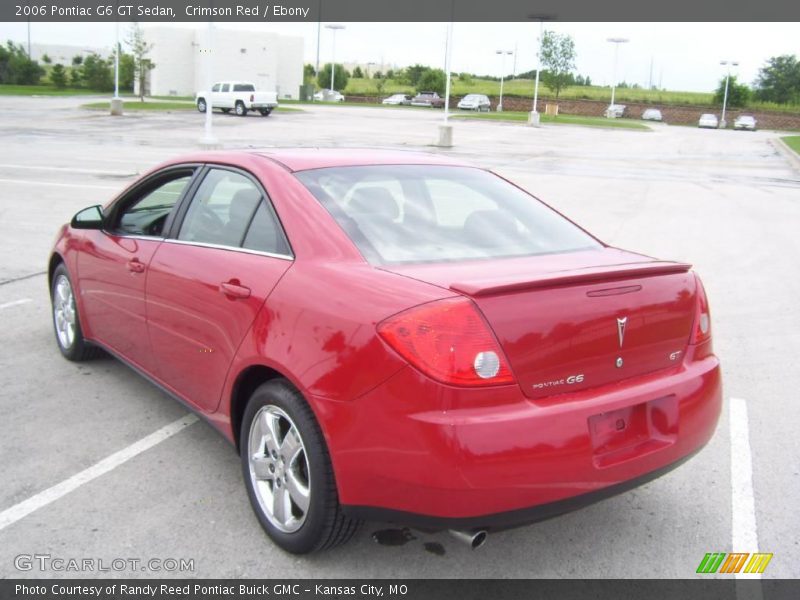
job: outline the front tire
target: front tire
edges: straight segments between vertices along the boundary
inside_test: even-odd
[[[51,302],[55,335],[58,347],[63,356],[71,361],[78,362],[85,361],[98,355],[100,349],[91,345],[84,339],[75,300],[75,295],[67,269],[62,262],[55,270],[51,284]]]
[[[198,98],[197,103],[197,108],[200,113],[205,113],[207,109],[207,105],[205,99],[203,98]]]
[[[239,101],[235,104],[235,112],[237,116],[243,117],[247,115],[248,111],[243,102]]]
[[[271,539],[284,550],[296,554],[304,554],[333,547],[348,541],[361,523],[344,515],[339,504],[335,479],[328,451],[318,424],[310,408],[300,393],[284,379],[274,379],[258,387],[251,397],[244,414],[240,436],[240,453],[245,484],[252,506],[261,525]]]

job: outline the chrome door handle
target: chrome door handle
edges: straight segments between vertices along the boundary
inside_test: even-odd
[[[251,293],[251,289],[237,283],[229,282],[220,283],[220,292],[227,296],[234,298],[239,298],[244,299],[250,297]]]

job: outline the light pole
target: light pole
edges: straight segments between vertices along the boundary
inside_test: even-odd
[[[498,50],[494,53],[501,56],[501,68],[500,91],[500,95],[499,102],[496,109],[498,113],[503,111],[503,97],[505,65],[505,56],[514,54],[513,50]]]
[[[332,30],[333,34],[332,47],[331,82],[330,89],[332,98],[333,96],[335,80],[335,57],[336,37],[336,33],[338,30],[342,30],[346,28],[344,25],[338,24],[330,24],[325,26],[328,29]]]
[[[543,24],[545,20],[552,20],[555,16],[546,14],[532,14],[527,16],[529,19],[538,20],[540,25],[539,32],[537,55],[537,62],[532,110],[529,114],[528,125],[535,127],[540,126],[540,115],[537,110],[538,98],[538,92],[541,67],[541,60],[543,37],[544,33]]]
[[[607,41],[614,44],[614,53],[613,74],[612,85],[611,102],[610,106],[613,107],[615,103],[615,91],[617,76],[617,67],[618,49],[620,44],[629,42],[629,39],[620,37],[614,37],[612,38],[607,38]],[[613,114],[613,108],[607,112],[607,117],[611,117]]]
[[[726,120],[725,120],[729,86],[730,70],[730,66],[736,67],[739,63],[736,61],[722,60],[724,61],[720,61],[720,65],[728,67],[727,68],[725,83],[724,97],[723,104],[722,113],[720,123],[720,127],[724,129],[726,126]]]
[[[446,35],[445,72],[446,79],[445,86],[445,97],[443,109],[443,122],[439,127],[439,134],[435,145],[441,147],[452,147],[453,143],[452,138],[452,125],[449,124],[449,109],[451,85],[451,67],[452,45],[453,20],[448,23]],[[451,5],[451,18],[452,20],[453,11],[454,1]]]
[[[204,136],[201,140],[201,147],[208,149],[218,148],[219,144],[213,134],[212,121],[212,103],[213,70],[212,59],[213,37],[213,23],[209,21],[208,24],[206,51],[206,84],[205,88],[207,93],[206,104]]]
[[[119,21],[117,20],[115,24],[115,35],[116,39],[115,43],[114,60],[114,80],[115,84],[114,95],[111,101],[110,114],[113,116],[118,116],[122,115],[123,102],[119,96],[119,58],[120,52],[119,29]]]

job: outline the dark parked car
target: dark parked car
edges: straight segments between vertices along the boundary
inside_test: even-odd
[[[421,91],[411,100],[411,105],[416,106],[425,106],[435,108],[442,108],[444,105],[444,99],[439,96],[438,93],[431,91]]]

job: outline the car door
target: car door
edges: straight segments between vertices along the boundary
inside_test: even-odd
[[[163,239],[163,234],[170,221],[198,166],[181,166],[166,169],[150,177],[113,204],[107,212],[107,220],[102,231],[91,232],[78,257],[77,272],[82,301],[92,338],[141,369],[153,374],[154,364],[145,324],[146,317],[144,299],[145,282],[148,275],[147,270],[153,255]]]
[[[235,169],[213,166],[205,170],[192,198],[185,201],[170,237],[157,250],[152,260],[146,288],[148,326],[161,381],[184,399],[205,411],[216,410],[229,367],[240,344],[269,294],[292,263],[292,253],[273,208],[262,186],[252,175]]]
[[[232,84],[228,83],[223,83],[219,94],[218,103],[219,108],[233,108],[234,104],[233,97],[235,96],[232,92]]]

